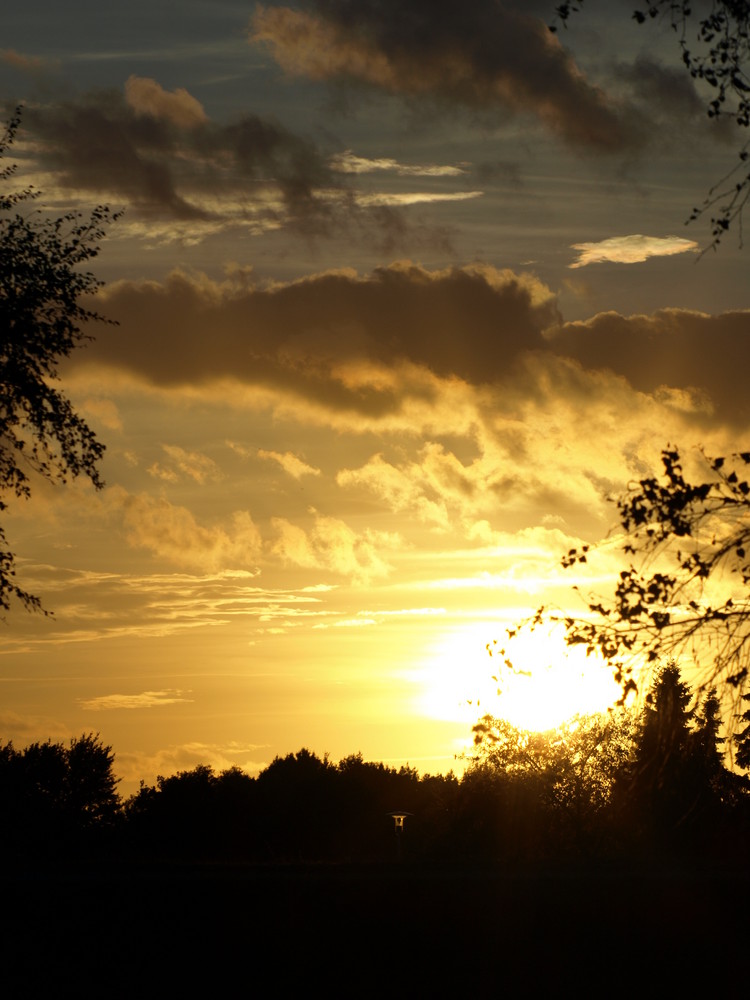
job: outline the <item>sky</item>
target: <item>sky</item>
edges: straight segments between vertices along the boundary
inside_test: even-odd
[[[304,0],[294,3],[138,0],[121,7],[81,1],[28,0],[4,14],[0,90],[5,119],[22,102],[24,124],[12,151],[19,183],[35,185],[52,215],[106,204],[123,214],[110,228],[93,268],[105,284],[93,305],[118,324],[93,326],[94,340],[61,366],[61,386],[106,446],[101,492],[79,479],[62,488],[35,480],[31,501],[11,503],[3,521],[22,587],[40,596],[50,617],[11,608],[0,627],[0,738],[19,744],[96,732],[114,748],[122,792],[199,763],[257,771],[300,746],[337,760],[351,753],[428,772],[461,769],[473,722],[487,710],[537,727],[607,705],[617,692],[603,667],[568,654],[560,634],[520,638],[512,649],[513,673],[501,665],[506,632],[542,605],[576,613],[584,604],[574,589],[606,593],[619,570],[614,499],[636,480],[656,472],[666,443],[679,446],[688,466],[747,444],[748,257],[736,228],[713,253],[708,218],[684,223],[736,161],[742,135],[705,115],[705,96],[683,70],[676,35],[665,22],[632,22],[632,0],[594,4],[553,36],[553,4],[532,0]],[[577,571],[560,567],[571,547],[598,543],[600,553]]]

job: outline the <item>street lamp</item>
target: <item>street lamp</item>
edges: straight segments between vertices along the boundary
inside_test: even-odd
[[[402,858],[402,845],[401,840],[404,828],[405,819],[414,814],[401,810],[388,813],[393,818],[397,847],[397,858],[400,862]]]

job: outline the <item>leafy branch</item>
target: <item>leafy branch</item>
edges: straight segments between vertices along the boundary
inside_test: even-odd
[[[587,617],[552,616],[552,620],[564,623],[568,645],[584,645],[587,654],[597,653],[615,668],[615,679],[623,685],[623,699],[637,686],[633,675],[643,666],[689,654],[707,686],[720,681],[737,688],[750,671],[750,515],[750,452],[738,452],[727,458],[702,455],[709,478],[696,484],[686,480],[678,450],[668,447],[662,452],[663,476],[640,479],[616,504],[623,533],[622,551],[631,558],[631,565],[620,572],[612,598],[607,600],[593,595],[586,598]],[[571,550],[561,559],[564,568],[587,562],[589,546]],[[544,607],[537,612],[535,625],[546,618]]]
[[[712,0],[709,11],[701,13],[695,10],[692,0],[654,0],[637,5],[632,15],[638,24],[644,24],[657,18],[667,19],[678,38],[682,61],[691,78],[704,83],[712,90],[705,110],[710,119],[731,118],[741,129],[750,127],[750,79],[747,69],[750,58],[750,4],[744,0]],[[694,208],[686,221],[690,223],[710,212],[711,241],[704,250],[716,249],[725,234],[735,222],[739,230],[740,247],[743,243],[742,215],[750,197],[749,147],[746,142],[739,151],[739,161],[708,193],[702,205]],[[555,7],[556,18],[565,28],[570,17],[582,11],[585,0],[571,0]],[[557,22],[549,26],[554,33],[557,29]]]
[[[74,211],[54,220],[35,210],[23,215],[22,208],[39,194],[30,187],[0,194],[0,513],[8,509],[5,496],[30,497],[32,471],[53,482],[65,483],[69,477],[87,476],[97,489],[103,486],[97,466],[105,450],[85,421],[76,413],[67,397],[56,386],[59,362],[92,337],[83,330],[91,322],[112,322],[82,305],[82,297],[95,293],[103,284],[80,266],[97,256],[108,225],[119,217],[105,206],[97,206],[88,217]],[[15,583],[15,558],[0,527],[0,608],[8,609],[13,597],[32,610],[42,610],[40,600]],[[5,156],[15,140],[22,119],[18,108],[0,139],[0,159]],[[13,164],[0,168],[0,181],[9,181],[17,167]]]

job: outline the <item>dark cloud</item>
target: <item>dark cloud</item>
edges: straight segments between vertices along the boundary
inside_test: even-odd
[[[519,353],[544,346],[542,330],[559,320],[554,298],[537,280],[489,268],[453,268],[433,273],[413,264],[404,263],[378,269],[364,278],[350,271],[330,272],[268,289],[216,283],[175,273],[165,284],[120,282],[108,289],[102,309],[120,323],[77,356],[76,363],[102,362],[129,370],[153,383],[163,385],[205,384],[229,378],[252,385],[286,388],[329,407],[378,414],[398,408],[399,402],[391,389],[369,387],[367,379],[353,387],[344,370],[349,366],[410,362],[443,376],[456,375],[477,384],[503,379]]]
[[[60,183],[69,188],[124,198],[145,212],[165,214],[169,217],[181,219],[203,217],[207,214],[178,194],[172,160],[179,147],[176,134],[171,127],[150,117],[139,117],[125,103],[120,92],[108,91],[89,96],[80,102],[68,102],[29,110],[25,117],[25,124],[43,143],[39,158],[44,166],[56,172]]]
[[[500,184],[517,189],[524,187],[519,164],[509,161],[488,161],[476,164],[472,171],[478,182],[482,184]]]
[[[37,76],[51,70],[56,70],[59,66],[59,60],[46,58],[20,53],[12,49],[0,49],[0,62],[33,77]]]
[[[652,57],[639,56],[632,65],[618,64],[614,70],[614,76],[628,84],[635,100],[642,110],[643,119],[650,122],[651,134],[662,143],[666,137],[691,144],[695,142],[695,125],[701,123],[708,129],[713,140],[728,144],[737,142],[737,128],[731,116],[715,118],[708,118],[708,100],[701,98],[692,78],[683,65],[676,67],[667,66]]]
[[[496,0],[472,0],[471,4],[456,0],[307,0],[300,9],[281,6],[258,6],[251,24],[251,40],[266,44],[284,70],[322,80],[366,84],[400,96],[431,100],[478,112],[531,113],[572,146],[609,152],[633,148],[641,143],[641,130],[636,116],[628,109],[614,105],[601,90],[590,84],[542,20]]]
[[[684,66],[676,67],[668,67],[650,57],[639,56],[633,64],[629,65],[620,64],[616,69],[616,75],[630,84],[636,96],[652,111],[657,113],[653,117],[676,117],[681,120],[692,119],[701,114],[705,115],[705,107],[698,95],[691,77],[685,70]]]
[[[700,422],[718,422],[745,427],[750,426],[750,399],[747,393],[747,373],[750,362],[750,311],[724,313],[716,316],[669,308],[648,316],[639,315],[627,317],[614,313],[603,313],[585,322],[565,323],[549,344],[555,352],[578,360],[588,369],[606,369],[623,376],[638,390],[656,395],[665,402],[682,409]]]
[[[582,322],[562,322],[554,295],[536,278],[486,266],[455,267],[433,272],[406,261],[361,276],[350,270],[330,271],[285,284],[256,288],[243,273],[223,283],[175,272],[164,282],[118,282],[102,292],[101,311],[121,324],[96,335],[96,340],[70,362],[78,366],[101,363],[162,387],[212,385],[229,380],[246,386],[288,392],[328,410],[379,417],[400,411],[406,395],[432,402],[436,389],[430,379],[405,377],[409,364],[446,379],[454,376],[498,393],[498,408],[518,409],[522,399],[563,397],[584,407],[594,379],[612,393],[612,373],[622,387],[649,395],[696,426],[750,426],[750,406],[745,385],[750,356],[750,311],[709,315],[678,309],[661,310],[649,316],[604,313]]]
[[[158,240],[185,239],[193,242],[222,229],[237,227],[260,233],[281,226],[307,238],[330,237],[368,241],[384,253],[420,246],[451,248],[447,231],[413,220],[402,207],[370,203],[353,189],[349,177],[331,166],[331,155],[309,139],[293,133],[271,119],[249,114],[223,125],[210,121],[199,102],[182,87],[169,93],[151,79],[130,77],[123,93],[115,90],[93,92],[71,100],[28,107],[24,115],[24,127],[31,133],[39,165],[55,174],[61,187],[110,200],[125,199],[129,207],[123,226]]]
[[[23,123],[42,143],[39,156],[44,166],[57,172],[63,186],[125,198],[142,214],[183,220],[221,217],[221,207],[206,207],[206,195],[219,190],[225,200],[232,195],[252,201],[279,191],[284,207],[284,221],[308,222],[314,217],[325,218],[331,210],[315,191],[323,185],[341,189],[341,183],[328,168],[325,157],[312,142],[291,133],[273,121],[250,115],[228,125],[215,125],[202,116],[200,105],[183,90],[169,95],[153,81],[130,78],[127,98],[119,91],[99,91],[74,100],[28,109]],[[262,211],[269,217],[282,213],[268,204]],[[150,84],[148,92],[131,85]]]

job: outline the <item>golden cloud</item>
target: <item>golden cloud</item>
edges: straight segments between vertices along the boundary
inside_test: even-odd
[[[201,103],[183,88],[178,88],[172,92],[165,91],[155,80],[131,75],[125,83],[125,98],[128,105],[139,115],[147,115],[157,119],[167,120],[178,126],[189,128],[207,122],[207,117]]]
[[[611,237],[597,242],[573,244],[570,248],[579,251],[578,259],[568,266],[574,269],[596,263],[607,262],[630,264],[643,262],[652,257],[668,256],[688,252],[698,252],[699,246],[696,242],[672,236],[666,237],[654,237],[637,234],[633,235]]]

